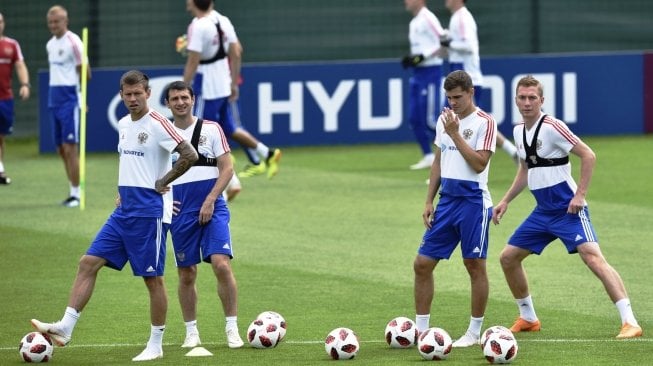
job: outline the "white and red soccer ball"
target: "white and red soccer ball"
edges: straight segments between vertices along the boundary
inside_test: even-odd
[[[360,349],[358,337],[352,330],[348,328],[341,327],[333,330],[328,334],[325,340],[325,351],[333,360],[342,360],[351,359],[355,357]]]
[[[393,319],[388,323],[385,329],[385,339],[389,346],[393,348],[408,348],[417,345],[418,331],[413,320],[406,317],[401,317],[401,316]]]
[[[420,334],[417,345],[420,355],[427,360],[443,360],[447,358],[452,349],[452,340],[449,334],[443,329],[435,327],[434,328],[430,328]]]
[[[500,364],[511,363],[516,358],[518,350],[517,342],[512,333],[500,332],[495,332],[488,335],[483,346],[483,352],[486,359],[489,362],[493,364]]]
[[[285,336],[287,327],[286,322],[283,316],[280,314],[276,312],[272,311],[264,311],[257,316],[257,319],[270,319],[277,322],[278,326],[279,326],[280,336],[279,341],[283,340]]]
[[[500,333],[504,333],[513,336],[513,335],[512,331],[508,328],[500,325],[496,325],[494,326],[488,327],[485,331],[481,333],[480,340],[480,345],[481,349],[483,349],[485,345],[485,343],[487,339],[491,334]]]
[[[249,326],[247,332],[247,339],[251,347],[263,349],[276,347],[282,337],[281,334],[281,327],[277,321],[269,318],[256,318]]]
[[[19,352],[23,361],[36,363],[43,362],[47,362],[52,359],[54,347],[49,335],[38,332],[30,332],[21,339],[19,347]]]

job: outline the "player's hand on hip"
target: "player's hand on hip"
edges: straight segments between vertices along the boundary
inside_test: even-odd
[[[176,216],[177,215],[180,213],[181,209],[180,207],[181,203],[180,201],[173,201],[173,205],[172,210],[173,210],[172,214]]]
[[[163,194],[168,193],[166,192],[170,191],[170,187],[164,184],[162,180],[161,179],[157,179],[155,183],[155,189],[158,193]]]

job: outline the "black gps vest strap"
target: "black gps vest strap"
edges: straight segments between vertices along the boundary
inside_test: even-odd
[[[199,157],[197,161],[192,166],[217,166],[217,158],[208,158],[201,154],[200,155],[198,147],[200,135],[203,123],[203,119],[198,118],[191,140],[191,144],[197,152]]]
[[[542,158],[537,155],[537,140],[539,133],[541,127],[543,122],[547,115],[545,113],[538,122],[536,128],[531,145],[527,144],[526,133],[526,127],[524,124],[523,133],[523,143],[526,154],[526,162],[529,169],[539,167],[547,167],[563,165],[569,163],[569,157],[567,156],[560,158]]]
[[[219,47],[216,53],[212,58],[205,60],[200,60],[199,63],[202,64],[209,64],[225,58],[226,57],[226,53],[224,48],[223,39],[223,33],[220,26],[219,21],[215,24],[216,26],[219,39]]]

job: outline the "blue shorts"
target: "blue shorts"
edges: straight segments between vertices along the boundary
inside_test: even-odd
[[[163,276],[164,272],[166,251],[166,235],[169,225],[162,223],[162,218],[150,217],[129,217],[118,215],[114,212],[100,230],[91,245],[86,254],[104,258],[107,262],[106,266],[120,271],[129,260],[134,275],[143,277],[156,276]]]
[[[14,116],[14,99],[7,99],[5,100],[0,100],[0,135],[9,135],[13,132]]]
[[[79,107],[77,102],[73,101],[56,107],[49,107],[50,118],[53,128],[53,136],[55,145],[60,147],[63,143],[76,144],[79,142]]]
[[[202,261],[210,263],[210,256],[214,254],[221,254],[233,258],[233,254],[229,228],[230,214],[223,200],[219,200],[219,202],[216,206],[211,220],[206,225],[200,225],[198,219],[199,215],[198,211],[183,213],[173,216],[170,229],[177,267],[189,267],[197,264]]]
[[[230,138],[236,130],[236,124],[232,112],[232,107],[228,97],[213,99],[204,99],[201,93],[203,80],[203,74],[199,73],[196,73],[193,83],[193,88],[196,94],[196,100],[194,114],[200,116],[204,119],[216,122],[220,125],[224,132],[226,137]]]
[[[417,254],[436,259],[449,259],[459,242],[461,243],[461,249],[462,257],[466,259],[486,259],[489,234],[489,225],[492,215],[492,208],[483,208],[482,197],[475,203],[464,197],[445,197],[441,196],[436,207],[431,228],[426,230]]]
[[[409,121],[412,129],[419,128],[430,128],[434,130],[439,115],[441,110],[440,105],[440,98],[441,66],[420,67],[414,68],[413,75],[409,80],[410,93],[409,104]]]
[[[509,244],[532,252],[539,255],[549,243],[556,239],[560,239],[564,244],[568,252],[572,254],[577,252],[577,246],[586,242],[598,242],[594,229],[591,223],[588,208],[584,207],[578,214],[569,214],[565,211],[559,211],[555,212],[534,210],[520,226],[516,230],[509,240]]]

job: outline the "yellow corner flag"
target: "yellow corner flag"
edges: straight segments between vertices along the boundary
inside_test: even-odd
[[[88,62],[88,28],[84,27],[82,32],[83,52],[81,70],[81,87],[80,116],[80,171],[80,210],[85,210],[86,186],[86,138],[86,131],[87,95],[87,84]]]

